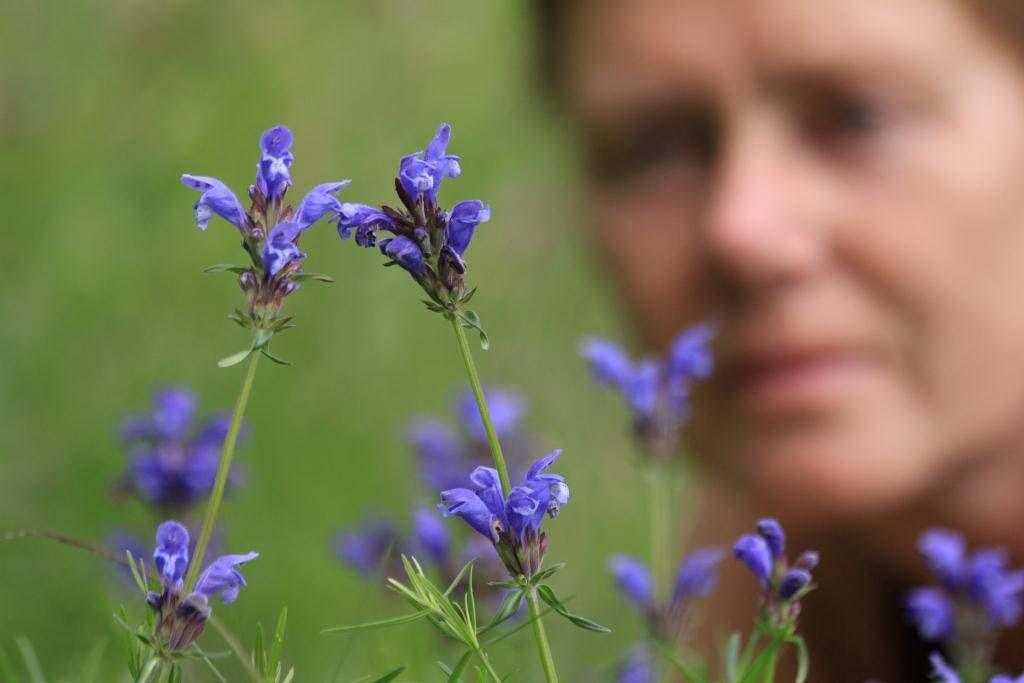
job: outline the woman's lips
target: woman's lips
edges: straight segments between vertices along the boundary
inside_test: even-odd
[[[860,351],[836,349],[818,351],[781,353],[740,363],[729,373],[728,390],[732,393],[732,397],[745,411],[760,417],[770,417],[825,410],[835,407],[868,377],[874,362],[869,354]]]

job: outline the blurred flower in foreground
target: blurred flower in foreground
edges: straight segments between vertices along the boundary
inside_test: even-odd
[[[423,417],[413,420],[407,431],[407,441],[412,447],[417,458],[420,475],[425,485],[432,491],[461,487],[470,484],[466,474],[475,467],[490,462],[490,452],[487,438],[473,394],[467,389],[458,394],[454,403],[454,412],[460,429],[453,429],[433,417]],[[501,441],[512,476],[516,476],[523,470],[529,438],[520,430],[526,403],[518,392],[504,388],[487,388],[484,393],[496,432]]]
[[[468,200],[457,203],[448,212],[437,205],[438,192],[444,178],[456,178],[461,174],[460,157],[446,153],[452,130],[448,124],[442,124],[425,150],[401,158],[394,186],[404,211],[385,206],[378,208],[363,204],[345,203],[341,205],[338,232],[342,240],[353,236],[357,245],[368,248],[376,246],[390,259],[387,265],[398,265],[411,275],[430,297],[433,310],[452,311],[471,297],[473,292],[466,293],[463,279],[466,269],[464,256],[478,225],[490,219],[491,208],[478,200]],[[392,234],[378,242],[377,233],[382,230]]]
[[[722,550],[713,548],[696,549],[688,554],[678,567],[671,595],[667,601],[657,599],[651,572],[643,562],[631,556],[619,555],[610,558],[609,567],[620,593],[640,610],[650,636],[662,640],[674,642],[680,639],[691,605],[691,599],[698,597],[707,597],[717,584],[717,567],[723,556]]]
[[[156,548],[153,554],[154,565],[161,581],[161,592],[149,592],[147,602],[155,611],[154,638],[166,638],[166,646],[171,651],[180,651],[189,647],[201,633],[212,611],[208,603],[209,599],[220,593],[223,604],[232,604],[237,598],[241,587],[247,583],[236,567],[258,557],[258,553],[252,552],[242,555],[222,555],[212,562],[200,574],[193,592],[183,597],[184,577],[189,565],[189,534],[184,526],[174,521],[165,521],[158,529],[156,535]]]
[[[527,471],[523,484],[512,488],[507,497],[503,493],[497,471],[489,467],[477,467],[469,477],[475,488],[455,488],[441,492],[442,503],[437,506],[445,516],[457,516],[463,519],[468,525],[493,543],[511,576],[531,577],[540,570],[547,547],[546,535],[540,529],[545,516],[556,517],[562,505],[569,503],[569,489],[562,476],[544,472],[561,454],[561,450],[557,450],[537,460]]]
[[[279,314],[285,298],[300,287],[299,282],[310,278],[331,281],[327,276],[302,274],[301,260],[307,255],[299,249],[298,242],[303,232],[324,217],[331,221],[340,220],[342,206],[335,194],[351,181],[345,180],[318,184],[303,197],[295,209],[282,203],[291,184],[290,169],[294,157],[291,151],[293,135],[287,127],[279,125],[265,131],[260,138],[261,157],[257,165],[256,181],[249,189],[251,208],[245,211],[236,195],[217,178],[187,174],[181,176],[182,183],[201,193],[195,205],[195,221],[204,230],[214,214],[238,228],[242,237],[242,246],[251,263],[243,266],[221,265],[210,267],[207,272],[229,271],[238,275],[240,285],[248,298],[248,313],[236,311],[230,318],[254,334],[251,349],[222,360],[221,366],[232,365],[245,359],[248,353],[259,351],[277,361],[268,351],[268,344],[274,333],[291,327],[290,318],[280,319]]]
[[[756,525],[756,534],[743,535],[733,546],[734,557],[744,563],[761,585],[763,615],[771,626],[777,627],[795,623],[800,610],[800,599],[813,589],[811,572],[818,564],[818,553],[813,551],[804,552],[793,564],[789,563],[785,554],[785,533],[778,521],[769,518],[759,520]]]
[[[657,679],[654,664],[649,645],[642,642],[631,647],[622,658],[615,674],[615,683],[654,683]]]
[[[121,425],[121,439],[133,451],[126,478],[128,484],[140,497],[163,511],[180,510],[206,498],[213,486],[222,446],[228,430],[229,418],[225,415],[215,415],[196,425],[198,401],[194,393],[184,387],[170,386],[157,389],[153,395],[151,413],[143,415],[131,415]]]
[[[705,379],[710,376],[714,364],[709,345],[714,336],[714,329],[709,324],[700,324],[684,330],[675,340],[664,360],[648,358],[634,362],[622,347],[607,339],[587,338],[580,343],[580,354],[587,362],[595,381],[618,389],[633,415],[634,434],[648,452],[658,451],[657,444],[666,440],[671,441],[688,414],[689,385],[694,380]]]
[[[943,657],[940,653],[935,652],[930,655],[929,660],[931,664],[933,680],[937,683],[961,683],[961,677],[957,672]],[[998,674],[989,679],[989,683],[1024,683],[1024,673],[1017,677],[1004,674]]]

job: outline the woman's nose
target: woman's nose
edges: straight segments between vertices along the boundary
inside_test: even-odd
[[[795,281],[812,272],[821,262],[827,250],[824,217],[820,215],[818,198],[798,149],[788,142],[784,131],[767,120],[742,124],[729,134],[713,178],[700,232],[705,254],[718,278],[733,286],[748,289],[771,287]]]

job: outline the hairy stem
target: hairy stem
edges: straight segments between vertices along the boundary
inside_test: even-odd
[[[502,449],[491,418],[484,394],[467,339],[460,320],[457,315],[451,315],[450,319],[456,335],[469,380],[487,436],[492,458],[502,486],[503,495],[507,496],[511,490],[511,485]]]
[[[558,679],[553,658],[542,620],[539,598],[536,587],[530,587],[526,592],[526,596],[534,634],[541,663],[547,683],[557,683]]]
[[[223,447],[213,488],[210,495],[203,524],[197,544],[187,572],[185,583],[185,594],[192,592],[195,586],[209,542],[226,486],[229,472],[238,436],[253,382],[260,355],[259,351],[253,351],[250,356],[245,377],[234,407],[228,432]]]

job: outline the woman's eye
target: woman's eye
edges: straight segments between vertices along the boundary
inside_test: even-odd
[[[821,144],[831,144],[854,143],[876,134],[885,125],[885,111],[880,105],[868,97],[829,94],[816,97],[805,101],[803,115],[805,132],[815,141]]]
[[[614,182],[626,182],[674,172],[688,172],[707,168],[714,153],[715,139],[713,127],[702,121],[682,119],[655,123],[639,121],[621,134],[609,136],[592,147],[591,166],[599,179]]]

